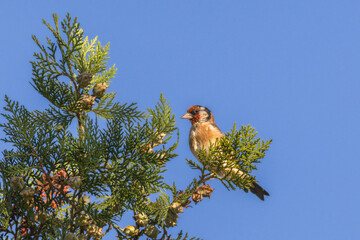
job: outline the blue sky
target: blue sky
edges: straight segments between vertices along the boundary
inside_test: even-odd
[[[118,73],[109,90],[118,92],[117,99],[122,102],[137,102],[142,110],[154,105],[162,92],[169,101],[177,118],[180,131],[179,157],[168,164],[169,169],[165,176],[169,182],[175,181],[181,187],[186,186],[197,173],[186,165],[185,158],[194,159],[188,147],[188,134],[190,122],[179,119],[188,107],[197,104],[206,106],[214,113],[217,124],[225,132],[230,130],[234,123],[254,126],[262,138],[275,140],[256,174],[259,183],[272,195],[263,202],[251,194],[246,194],[242,191],[228,192],[217,182],[209,182],[216,189],[210,200],[206,200],[182,214],[177,226],[193,235],[208,240],[231,239],[300,239],[358,239],[360,232],[359,208],[360,195],[359,191],[360,175],[359,138],[360,40],[360,1],[287,1],[204,0],[182,1],[175,0],[113,1],[0,1],[1,39],[0,68],[1,98],[6,94],[31,109],[47,107],[47,102],[30,86],[32,53],[37,50],[31,39],[31,33],[43,40],[49,34],[40,19],[51,20],[51,14],[55,12],[63,18],[68,11],[73,16],[77,16],[86,35],[92,38],[97,35],[102,43],[110,42],[110,64],[116,64]]]

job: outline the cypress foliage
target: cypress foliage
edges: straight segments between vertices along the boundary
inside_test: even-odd
[[[208,155],[205,151],[198,153],[202,161],[208,163],[206,168],[187,158],[188,165],[199,172],[200,176],[192,181],[186,189],[178,190],[175,184],[169,185],[164,180],[162,174],[166,169],[166,163],[177,156],[175,152],[178,141],[178,130],[175,125],[175,119],[167,100],[161,95],[157,105],[144,111],[138,110],[136,104],[120,103],[115,100],[116,92],[108,92],[108,88],[116,73],[116,66],[107,67],[109,44],[103,46],[95,37],[92,41],[85,36],[76,18],[72,19],[69,14],[59,23],[58,15],[53,14],[53,24],[43,21],[51,34],[44,45],[36,36],[32,37],[39,49],[31,63],[33,76],[31,86],[50,102],[49,107],[44,110],[29,111],[25,107],[5,96],[5,105],[0,126],[5,134],[2,145],[11,148],[3,151],[0,163],[1,186],[0,191],[0,235],[2,239],[101,239],[111,230],[115,230],[119,239],[194,239],[181,231],[175,236],[170,236],[169,229],[176,226],[179,216],[192,202],[197,203],[211,195],[213,189],[205,183],[211,179],[219,179],[227,189],[247,189],[255,179],[252,172],[263,157],[271,142],[257,138],[254,128],[243,125],[239,131],[235,127],[226,136],[210,147]],[[212,169],[238,169],[245,173],[247,177],[239,177],[231,171],[219,177]],[[127,211],[134,214],[134,225],[122,226],[122,218]],[[77,123],[77,131],[70,131],[70,124]],[[98,121],[106,121],[105,127],[99,127]],[[95,117],[91,117],[90,112],[95,113]],[[155,200],[149,200],[153,195]]]

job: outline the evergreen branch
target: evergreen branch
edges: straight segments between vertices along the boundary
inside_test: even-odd
[[[260,162],[260,160],[265,156],[265,152],[268,150],[272,140],[264,141],[256,137],[257,133],[255,131],[250,125],[246,126],[242,126],[240,130],[236,130],[235,124],[230,133],[226,133],[224,137],[219,140],[214,144],[211,145],[207,151],[203,150],[198,153],[199,158],[202,163],[206,163],[206,169],[210,171],[215,178],[220,180],[227,189],[235,189],[235,186],[241,189],[248,189],[255,180],[255,176],[251,175],[252,171],[257,169],[255,164]],[[200,166],[188,161],[188,163],[192,168],[199,169]],[[222,176],[216,176],[220,174]]]
[[[44,21],[52,36],[46,38],[46,44],[42,45],[37,37],[32,37],[39,49],[31,63],[33,76],[31,85],[51,103],[48,109],[31,111],[5,96],[5,112],[1,114],[6,120],[0,126],[5,134],[2,142],[11,144],[12,150],[3,150],[3,157],[0,161],[0,233],[0,237],[43,239],[68,238],[72,236],[100,239],[113,229],[118,233],[118,238],[136,240],[151,235],[162,229],[162,240],[172,240],[169,228],[176,226],[179,213],[189,206],[191,199],[196,203],[210,196],[213,189],[205,183],[212,179],[217,179],[229,190],[239,188],[246,190],[255,179],[252,173],[269,148],[272,140],[261,140],[253,127],[243,125],[239,131],[235,127],[215,144],[211,145],[208,151],[200,151],[198,155],[202,166],[192,160],[186,159],[187,164],[193,169],[200,171],[200,177],[195,179],[182,191],[178,191],[175,184],[169,186],[164,180],[163,174],[166,170],[166,163],[178,155],[175,153],[179,140],[179,131],[175,124],[175,117],[168,102],[161,93],[158,103],[151,109],[147,109],[147,114],[138,110],[135,103],[129,104],[116,102],[115,97],[116,92],[106,93],[106,89],[116,74],[115,64],[108,69],[106,65],[109,58],[109,43],[103,47],[96,37],[90,41],[85,37],[76,18],[72,19],[68,13],[60,23],[57,15],[53,14],[54,25]],[[142,223],[135,219],[136,224],[125,231],[117,225],[127,211],[144,217],[146,223]],[[68,129],[75,117],[78,121],[78,136],[74,136]],[[174,240],[195,240],[181,231]],[[106,119],[106,127],[99,124],[100,119],[91,117],[90,110],[98,117]],[[34,191],[31,198],[26,198],[23,189]],[[149,201],[153,196],[157,196],[155,202]],[[92,88],[93,96],[88,94]],[[177,138],[173,139],[176,131]],[[152,228],[154,232],[148,232]]]
[[[142,112],[138,111],[135,103],[127,104],[113,103],[113,100],[115,96],[115,93],[111,93],[106,95],[101,99],[96,108],[92,110],[95,114],[105,119],[114,119],[119,118],[119,120],[124,121],[125,121],[130,118],[140,119],[144,118],[144,114]]]
[[[5,142],[9,142],[20,148],[20,147],[24,146],[28,146],[29,139],[32,139],[36,132],[36,126],[29,126],[30,118],[30,113],[22,106],[20,106],[18,102],[12,101],[5,95],[5,99],[6,105],[4,108],[5,111],[9,112],[9,114],[0,114],[7,119],[8,123],[0,124],[7,137],[8,138],[0,139]]]
[[[107,70],[105,70],[101,72],[93,77],[92,84],[103,83],[109,84],[111,83],[110,79],[114,78],[115,75],[117,71],[117,68],[115,68],[115,64]]]
[[[72,121],[72,119],[76,116],[62,109],[58,109],[53,106],[49,105],[50,109],[46,109],[44,112],[38,111],[40,110],[35,110],[33,114],[34,123],[37,124],[43,124],[46,122],[52,125],[58,126],[57,127],[57,129],[62,128],[67,128],[68,126]]]
[[[192,169],[198,170],[202,171],[203,167],[202,167],[193,161],[189,159],[186,159],[187,164],[189,164]]]
[[[71,20],[69,13],[66,18],[62,23],[63,31],[67,37],[67,41],[63,39],[60,33],[58,22],[58,16],[53,13],[53,18],[55,26],[55,29],[47,22],[43,20],[44,23],[52,33],[57,43],[50,42],[52,41],[47,37],[48,48],[40,44],[39,40],[33,35],[33,39],[40,49],[42,53],[33,53],[37,61],[31,62],[33,69],[33,87],[57,107],[64,108],[65,103],[71,102],[73,94],[72,89],[60,82],[58,78],[61,76],[67,76],[73,84],[75,91],[79,98],[80,92],[75,81],[71,63],[70,60],[74,52],[78,51],[82,43],[83,34],[75,18],[72,24],[70,24]],[[56,52],[58,48],[60,50],[61,58],[56,62]]]
[[[184,234],[186,235],[184,236],[182,231],[181,230],[179,234],[178,232],[178,237],[175,239],[172,240],[200,240],[200,238],[193,237],[189,239],[188,233]]]

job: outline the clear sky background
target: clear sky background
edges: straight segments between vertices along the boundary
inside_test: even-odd
[[[137,102],[142,110],[154,105],[162,92],[169,101],[175,114],[180,132],[179,156],[168,164],[169,169],[165,175],[168,182],[175,181],[181,187],[185,187],[198,173],[185,164],[185,158],[194,159],[188,147],[188,133],[191,123],[180,119],[188,107],[197,104],[208,107],[214,114],[218,126],[225,132],[230,130],[235,122],[239,125],[252,124],[262,138],[275,140],[256,174],[259,183],[272,195],[263,202],[254,195],[241,191],[229,192],[219,183],[209,182],[216,189],[210,200],[206,199],[195,207],[187,209],[178,221],[178,228],[205,240],[312,239],[336,240],[341,239],[359,239],[360,231],[360,173],[359,141],[360,39],[360,1],[333,0],[289,1],[208,0],[86,1],[1,1],[0,6],[0,84],[1,99],[5,94],[32,109],[46,107],[48,103],[30,86],[32,53],[37,50],[30,34],[35,34],[43,41],[49,33],[40,19],[51,21],[51,14],[57,12],[62,19],[68,11],[73,16],[77,16],[86,35],[92,38],[97,35],[102,43],[110,42],[110,64],[116,64],[118,73],[109,90],[118,92],[117,99],[122,102]],[[113,234],[106,239],[114,239]]]

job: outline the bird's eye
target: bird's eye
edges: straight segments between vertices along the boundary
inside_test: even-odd
[[[195,112],[193,113],[198,114],[199,112],[199,110],[197,109],[193,111]]]

